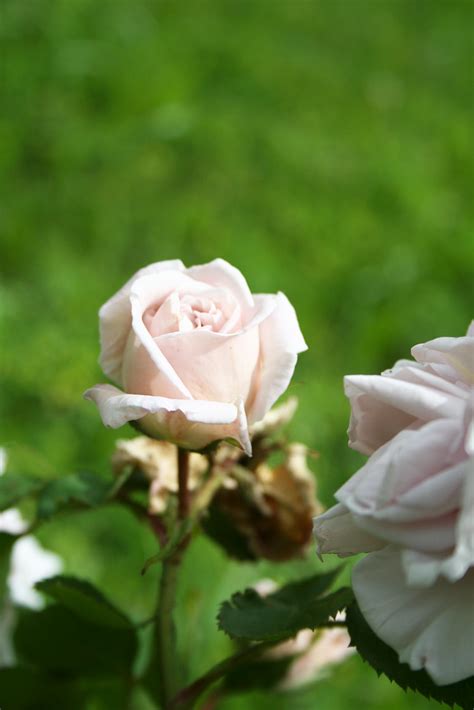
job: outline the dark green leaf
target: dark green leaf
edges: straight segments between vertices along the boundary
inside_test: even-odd
[[[0,477],[0,511],[5,510],[17,504],[20,500],[37,492],[44,484],[43,480],[30,476],[14,473],[6,473]]]
[[[14,667],[10,668],[0,668],[0,707],[4,710],[32,710],[39,705],[37,704],[45,688],[45,681],[41,674],[33,669],[20,667]]]
[[[42,581],[36,584],[36,588],[64,606],[82,618],[95,624],[116,628],[131,628],[131,623],[127,617],[108,600],[89,582],[71,577],[57,576]]]
[[[236,691],[240,692],[255,689],[272,689],[281,681],[295,657],[291,655],[283,658],[268,660],[256,660],[240,665],[226,675],[224,682],[224,687],[228,692]]]
[[[323,574],[317,574],[307,578],[288,583],[269,596],[275,601],[291,605],[296,604],[302,604],[306,603],[308,599],[314,598],[329,590],[332,585],[341,571],[342,567],[340,566],[332,570]]]
[[[399,662],[397,654],[394,650],[377,637],[367,624],[357,604],[353,602],[347,609],[347,625],[352,642],[363,659],[373,667],[379,675],[382,673],[405,690],[410,689],[438,702],[452,706],[456,704],[465,710],[471,710],[474,706],[474,677],[450,685],[440,686],[436,685],[425,671],[412,671],[407,664]]]
[[[137,650],[136,636],[132,629],[118,629],[97,625],[84,620],[69,610],[59,605],[53,605],[39,612],[22,610],[14,635],[14,644],[17,655],[20,660],[50,671],[72,672],[92,674],[129,672]]]
[[[314,629],[322,625],[353,600],[351,589],[343,588],[325,597],[320,596],[333,582],[338,570],[324,575],[316,575],[310,578],[287,585],[273,594],[262,598],[254,589],[248,589],[241,593],[234,594],[230,601],[223,602],[218,617],[219,627],[233,638],[252,641],[289,638],[304,628]]]
[[[114,677],[77,678],[49,673],[26,667],[0,668],[0,707],[4,710],[80,710],[91,707],[95,710],[108,710],[112,708],[117,709],[126,707],[127,687],[127,679]]]
[[[38,519],[48,518],[66,506],[72,503],[84,505],[88,507],[94,507],[104,502],[111,487],[111,482],[95,474],[88,472],[80,472],[62,477],[48,482],[40,493],[38,500]]]
[[[0,532],[0,605],[6,593],[6,583],[10,567],[10,561],[11,551],[14,543],[17,539],[17,537],[4,532]]]

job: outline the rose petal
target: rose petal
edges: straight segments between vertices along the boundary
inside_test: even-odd
[[[460,420],[440,419],[425,424],[419,428],[405,429],[375,452],[361,469],[339,489],[335,496],[354,512],[361,514],[371,514],[396,501],[399,497],[435,474],[463,460],[463,439]]]
[[[251,398],[258,372],[260,343],[259,326],[271,313],[274,307],[274,302],[267,300],[256,305],[253,316],[244,329],[235,333],[224,333],[201,329],[196,329],[186,333],[169,333],[156,338],[155,342],[165,358],[173,363],[174,370],[193,397],[200,399],[207,399],[219,401],[236,402],[241,399],[246,403]]]
[[[254,307],[254,299],[246,281],[241,272],[236,268],[223,259],[219,258],[206,264],[194,266],[187,269],[187,273],[193,278],[211,285],[228,289],[232,292],[246,312]]]
[[[453,337],[441,337],[413,347],[411,351],[414,358],[419,362],[434,364],[448,365],[454,369],[463,382],[470,384],[474,384],[474,337],[470,334],[471,326],[467,336],[455,338]]]
[[[465,405],[464,393],[459,396],[430,387],[385,376],[352,375],[344,378],[345,393],[351,401],[352,412],[349,430],[349,446],[365,454],[370,454],[402,429],[409,426],[418,419],[427,421],[441,417],[459,417]]]
[[[130,298],[132,317],[132,327],[135,334],[147,352],[160,374],[167,379],[176,391],[176,396],[180,395],[186,398],[192,398],[191,394],[180,378],[167,358],[163,355],[157,342],[146,327],[143,318],[146,309],[153,305],[161,302],[174,290],[182,288],[187,292],[200,293],[207,287],[178,272],[164,272],[159,280],[152,275],[143,277],[137,280],[131,287]],[[132,360],[123,376],[126,381],[129,370],[133,371],[137,367]],[[128,383],[126,389],[130,389]]]
[[[245,435],[245,427],[239,407],[229,403],[176,399],[154,396],[126,394],[114,386],[102,384],[87,390],[83,397],[94,402],[98,406],[104,425],[113,428],[117,428],[130,421],[140,420],[140,428],[150,436],[169,439],[175,443],[188,448],[200,449],[217,440],[231,438],[237,440],[247,452],[248,442]]]
[[[405,430],[378,450],[358,472],[336,494],[336,498],[354,514],[356,524],[372,534],[389,542],[395,542],[426,551],[445,550],[455,544],[455,526],[463,478],[465,474],[464,462],[451,463],[456,460],[457,449],[452,450],[451,443],[459,439],[459,422],[451,420],[438,420],[427,424],[420,430]],[[443,473],[443,466],[448,470]]]
[[[450,581],[455,582],[463,577],[470,568],[474,566],[474,477],[471,473],[473,461],[465,461],[465,474],[464,489],[461,496],[461,511],[458,517],[455,530],[456,542],[455,548],[451,554],[437,555],[429,555],[413,550],[404,550],[402,556],[403,565],[408,583],[420,586],[430,586],[441,575]]]
[[[262,419],[281,394],[287,389],[295,368],[298,353],[303,352],[307,347],[300,329],[294,309],[284,294],[280,292],[276,296],[260,294],[254,297],[257,306],[270,299],[275,302],[275,307],[272,313],[260,326],[260,339],[261,361],[259,380],[254,401],[249,408],[249,422],[252,424]]]
[[[100,365],[105,374],[116,382],[121,383],[121,371],[123,354],[127,341],[131,325],[131,314],[129,297],[132,285],[140,277],[151,274],[158,274],[167,270],[184,271],[184,264],[179,260],[171,260],[154,263],[136,272],[121,289],[102,306],[99,312],[101,348]]]
[[[362,613],[374,632],[398,653],[401,662],[409,663],[411,670],[425,669],[438,685],[450,684],[474,675],[474,570],[470,570],[463,579],[453,584],[441,579],[431,588],[415,589],[406,585],[398,548],[388,547],[380,551],[369,554],[354,567],[352,579],[354,592]]]
[[[317,550],[318,554],[334,553],[341,557],[345,557],[364,552],[369,552],[380,549],[386,543],[371,535],[356,525],[353,517],[349,510],[339,503],[334,506],[324,513],[314,518],[313,523],[313,532],[318,544]]]

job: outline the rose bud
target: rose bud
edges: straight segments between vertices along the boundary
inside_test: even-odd
[[[100,309],[101,365],[104,372],[123,389],[107,384],[97,385],[86,392],[85,397],[97,403],[105,426],[117,428],[130,421],[136,422],[144,433],[155,438],[168,440],[195,451],[222,439],[233,439],[248,453],[252,453],[248,427],[261,420],[279,396],[286,390],[294,370],[298,353],[307,349],[294,310],[285,295],[252,294],[243,275],[224,260],[218,259],[208,264],[186,268],[179,260],[159,262],[140,270]]]

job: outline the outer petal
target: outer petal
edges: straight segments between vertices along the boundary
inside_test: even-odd
[[[465,463],[457,458],[459,450],[459,422],[451,420],[438,420],[429,423],[419,430],[405,430],[376,452],[359,472],[348,481],[336,494],[336,498],[348,508],[355,517],[355,523],[377,537],[423,551],[438,551],[447,550],[455,544],[455,528],[465,472]]]
[[[177,397],[193,398],[191,394],[168,360],[161,351],[156,339],[150,333],[143,322],[143,314],[148,307],[165,299],[171,291],[182,288],[191,293],[198,293],[208,288],[202,284],[192,280],[185,275],[174,272],[169,272],[158,279],[151,275],[145,276],[135,281],[131,288],[130,297],[132,317],[132,328],[140,344],[144,347],[164,382],[159,390],[169,396],[168,387],[174,388]],[[137,369],[133,361],[130,366],[131,371]],[[128,379],[128,372],[123,372],[124,381]]]
[[[130,278],[128,282],[111,298],[99,310],[101,347],[100,364],[105,374],[117,382],[121,382],[121,374],[122,358],[131,326],[131,309],[129,301],[129,297],[132,285],[139,278],[146,275],[159,273],[167,270],[184,271],[184,266],[181,260],[169,260],[152,264],[140,270]]]
[[[355,513],[370,515],[381,509],[398,502],[401,496],[411,491],[418,485],[444,470],[464,460],[462,423],[458,420],[440,419],[425,424],[417,429],[407,429],[401,432],[374,453],[362,468],[345,483],[336,493],[336,497]]]
[[[314,518],[313,523],[313,532],[318,544],[317,550],[318,554],[334,553],[341,557],[345,557],[364,552],[370,552],[382,548],[386,543],[368,533],[356,525],[350,511],[341,504],[337,504],[321,515]]]
[[[256,305],[267,299],[275,299],[276,307],[272,313],[260,326],[260,344],[261,360],[260,371],[255,400],[249,408],[249,420],[250,424],[261,420],[277,399],[287,388],[293,374],[297,359],[297,354],[304,351],[307,347],[300,329],[294,308],[283,293],[279,293],[275,296],[259,294],[255,298]]]
[[[117,428],[130,421],[140,420],[140,428],[149,435],[168,439],[187,448],[200,449],[214,441],[230,437],[236,439],[248,452],[248,442],[245,437],[247,423],[243,421],[238,407],[233,404],[219,402],[178,399],[143,395],[126,394],[114,386],[103,384],[90,389],[83,395],[98,406],[103,422],[108,427]]]
[[[441,417],[452,417],[459,416],[465,405],[464,393],[460,391],[461,396],[457,396],[458,390],[454,393],[388,376],[375,376],[353,375],[344,377],[345,392],[351,401],[352,412],[349,430],[349,446],[365,454],[369,455],[401,430],[411,425],[418,420],[427,421]]]
[[[415,345],[411,351],[414,358],[419,362],[431,364],[435,364],[447,365],[453,368],[461,380],[468,384],[474,384],[474,335],[471,333],[472,325],[471,325],[466,336],[457,338],[447,337],[441,337],[423,344]]]
[[[353,588],[361,611],[373,631],[398,653],[401,662],[407,662],[412,670],[425,669],[438,685],[450,684],[474,675],[474,570],[469,571],[462,579],[454,584],[441,579],[430,589],[411,588],[406,585],[400,558],[400,551],[396,548],[389,547],[370,554],[358,563],[353,571]]]
[[[464,487],[460,497],[461,503],[461,510],[458,516],[455,530],[456,544],[452,553],[439,556],[428,555],[412,550],[403,551],[402,557],[404,569],[409,583],[425,586],[429,586],[441,575],[453,583],[462,578],[470,568],[474,568],[474,486],[473,463],[472,459],[464,461]]]
[[[206,264],[194,266],[187,269],[187,274],[193,278],[211,285],[228,289],[232,292],[245,312],[254,307],[254,299],[246,281],[241,272],[236,268],[223,259],[218,258]]]

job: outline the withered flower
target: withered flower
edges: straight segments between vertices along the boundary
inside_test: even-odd
[[[307,465],[308,450],[304,445],[295,443],[283,447],[285,459],[280,465],[273,467],[264,462],[257,465],[255,469],[237,464],[233,464],[228,476],[234,483],[233,488],[228,485],[218,491],[211,505],[209,517],[204,524],[207,533],[218,542],[232,555],[240,559],[251,559],[264,558],[276,561],[282,561],[301,556],[311,539],[312,517],[322,508],[316,497],[316,487],[314,477]]]
[[[131,466],[141,471],[150,482],[149,497],[149,512],[156,514],[160,514],[164,512],[167,506],[169,495],[178,492],[177,448],[174,444],[164,441],[158,441],[145,436],[141,436],[131,439],[118,441],[112,459],[113,471],[118,474],[127,466]],[[196,489],[200,483],[208,467],[208,462],[205,456],[197,453],[191,453],[189,457],[189,473],[188,486],[191,491]]]

